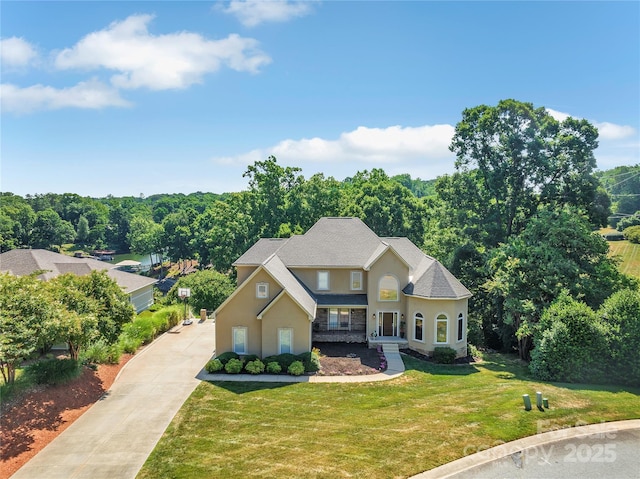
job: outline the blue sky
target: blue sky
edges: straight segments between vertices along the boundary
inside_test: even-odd
[[[246,166],[274,154],[282,165],[301,167],[306,178],[319,171],[340,180],[364,169],[382,168],[389,174],[407,173],[426,180],[454,171],[454,158],[447,148],[463,109],[512,98],[548,108],[557,119],[569,115],[590,120],[600,129],[600,145],[596,152],[599,169],[640,163],[640,2],[561,2],[309,1],[301,2],[234,0],[221,2],[95,1],[43,2],[1,1],[1,190],[21,195],[70,192],[93,197],[205,191],[219,193],[246,189]]]

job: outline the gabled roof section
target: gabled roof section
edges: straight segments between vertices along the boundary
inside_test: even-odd
[[[472,296],[471,292],[440,263],[436,260],[431,259],[431,261],[426,261],[421,264],[416,276],[402,291],[408,295],[434,299],[464,299]]]
[[[262,266],[283,288],[296,303],[308,314],[310,318],[314,318],[316,311],[316,302],[313,297],[300,282],[287,268],[277,255],[272,255]],[[278,301],[276,297],[273,302]]]
[[[264,238],[259,240],[232,264],[235,266],[242,265],[252,266],[250,265],[256,266],[264,263],[268,259],[281,247],[290,239],[288,238]]]
[[[143,276],[113,269],[114,265],[89,258],[77,258],[41,249],[16,249],[0,254],[0,271],[6,271],[17,276],[25,276],[41,270],[45,271],[38,278],[42,280],[48,280],[65,273],[72,273],[80,276],[88,274],[94,270],[106,270],[109,277],[115,280],[124,291],[129,294],[146,286],[156,283],[156,280]]]
[[[431,257],[428,256],[406,237],[387,237],[381,239],[390,245],[397,253],[410,267],[413,272],[417,271],[423,260],[428,259],[434,261]]]
[[[303,235],[293,236],[276,253],[287,267],[363,268],[372,255],[381,244],[380,238],[358,218],[342,217],[329,217],[321,219]]]

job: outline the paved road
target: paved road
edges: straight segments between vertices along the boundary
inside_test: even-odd
[[[128,362],[111,388],[100,401],[95,404],[59,436],[14,474],[11,479],[81,479],[126,479],[135,477],[176,413],[200,381],[196,377],[208,359],[214,354],[215,327],[211,320],[201,323],[196,322],[187,326],[180,325],[162,336]]]
[[[536,479],[588,479],[593,478],[640,479],[640,419],[570,428],[536,435],[508,443],[467,456],[459,460],[415,476],[411,479],[489,479],[517,478]]]

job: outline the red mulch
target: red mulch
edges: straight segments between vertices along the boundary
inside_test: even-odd
[[[0,444],[0,479],[8,478],[76,420],[110,388],[120,370],[134,356],[130,355],[123,355],[118,365],[99,365],[96,371],[86,367],[80,376],[68,383],[56,386],[40,386],[11,399],[7,404],[2,403],[0,429],[2,438]]]

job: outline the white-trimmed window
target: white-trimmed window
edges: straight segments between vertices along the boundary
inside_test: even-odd
[[[350,330],[350,309],[346,308],[329,308],[327,330]]]
[[[390,274],[386,274],[380,278],[379,283],[379,301],[398,301],[399,297],[399,290],[398,281],[396,277]]]
[[[459,313],[457,320],[457,340],[458,342],[463,340],[464,334],[464,317],[462,313]]]
[[[289,353],[293,353],[293,328],[278,328],[278,339],[279,347],[278,345],[279,354]]]
[[[233,327],[232,330],[233,352],[237,354],[247,354],[247,327]]]
[[[414,316],[414,340],[424,342],[424,318],[422,314],[418,312]]]
[[[318,271],[317,276],[317,289],[320,290],[329,290],[330,288],[330,282],[329,271]]]
[[[350,280],[351,290],[361,290],[363,289],[362,278],[362,272],[360,271],[351,271]]]
[[[436,319],[436,323],[435,342],[438,343],[448,343],[448,317],[444,314],[439,314]]]
[[[261,282],[256,284],[256,298],[261,299],[265,299],[269,297],[269,284],[264,282]]]

